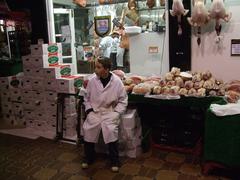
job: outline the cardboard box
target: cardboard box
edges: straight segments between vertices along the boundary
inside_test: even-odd
[[[76,93],[83,84],[83,76],[73,75],[75,76],[71,76],[67,78],[62,78],[57,81],[58,83],[58,92],[65,93],[74,93],[72,94]]]
[[[9,87],[9,89],[17,89],[22,88],[23,80],[24,74],[22,73],[18,73],[17,75],[11,76],[8,77]]]
[[[74,103],[70,104],[64,105],[64,115],[68,116],[69,115],[76,114],[77,112],[76,105],[77,104]]]
[[[32,111],[24,110],[24,116],[26,120],[35,120],[36,119],[35,116],[34,111]]]
[[[51,103],[56,103],[57,101],[57,93],[54,91],[46,91],[45,90],[44,95],[46,99],[46,101],[50,102]]]
[[[10,102],[7,103],[1,102],[1,108],[2,114],[9,114],[9,115],[13,114],[12,105],[12,103]]]
[[[63,133],[64,137],[73,137],[77,135],[76,128],[72,127],[73,128],[67,128],[66,131],[65,129]]]
[[[27,110],[31,111],[35,109],[35,105],[34,101],[30,100],[23,100],[22,105],[23,105],[23,109],[26,110]]]
[[[62,47],[61,43],[55,43],[51,44],[41,44],[31,45],[30,47],[32,56],[33,55],[47,55],[62,54]]]
[[[54,102],[46,102],[45,106],[46,108],[46,112],[49,114],[56,114],[57,110],[57,104]]]
[[[26,126],[26,121],[24,117],[23,116],[19,116],[15,115],[15,120],[14,125],[17,125]]]
[[[66,106],[70,104],[75,104],[76,106],[77,100],[74,96],[69,96],[71,97],[68,97],[64,99],[64,103]]]
[[[44,68],[39,67],[37,68],[33,68],[32,71],[32,75],[34,79],[40,79],[45,78],[44,75]]]
[[[9,124],[13,125],[15,121],[15,116],[11,114],[4,114],[3,116],[3,120],[8,124]]]
[[[22,56],[23,69],[31,69],[32,65],[32,60],[31,55],[25,55],[27,56]]]
[[[137,110],[135,109],[128,109],[121,117],[122,121],[121,119],[121,125],[124,129],[127,128],[132,129],[136,127],[136,126],[140,124],[140,120],[137,115]]]
[[[94,53],[94,47],[92,46],[85,46],[83,47],[84,55],[84,59],[85,61],[89,61],[93,59]]]
[[[50,111],[47,115],[46,113],[47,117],[47,122],[53,123],[54,121],[56,124],[56,120],[57,116],[56,113],[51,114]]]
[[[44,60],[43,55],[31,55],[30,57],[31,67],[39,68],[43,68],[44,64]]]
[[[0,91],[7,91],[9,88],[9,84],[8,77],[0,77]]]
[[[34,128],[35,127],[34,124],[34,120],[30,119],[26,119],[26,127],[29,128]]]
[[[46,79],[44,82],[44,86],[46,91],[51,91],[56,92],[56,91],[58,88],[57,84],[57,80],[53,79]]]
[[[44,113],[40,113],[39,112],[35,113],[36,122],[37,121],[38,121],[42,122],[47,120],[47,118],[45,114]]]
[[[25,77],[32,77],[32,70],[33,72],[32,68],[24,68],[23,71]]]
[[[42,121],[35,120],[33,123],[34,123],[33,127],[34,126],[33,128],[38,131],[46,130],[44,128],[44,123],[46,122]]]
[[[63,59],[61,54],[56,54],[58,55],[43,55],[43,67],[46,68],[58,65],[63,63]]]
[[[4,91],[5,92],[9,89],[17,89],[22,88],[23,74],[24,73],[18,73],[17,75],[5,77],[0,77],[0,91]]]
[[[22,96],[23,100],[30,101],[32,101],[36,99],[36,91],[29,90],[23,89],[22,92]]]
[[[124,138],[126,140],[131,140],[135,138],[142,138],[142,127],[140,126],[138,126],[132,129],[128,128],[122,128],[121,131],[122,138]]]
[[[61,64],[47,68],[45,68],[44,73],[46,79],[57,79],[61,78],[68,77],[74,74],[73,64],[72,64],[64,63],[66,64]]]
[[[33,86],[33,78],[31,77],[25,76],[23,79],[23,89],[28,90],[32,90]]]
[[[9,91],[2,91],[0,92],[1,102],[6,103],[10,102],[11,100],[11,95]]]
[[[46,108],[46,104],[45,99],[36,99],[34,102],[34,110],[42,114],[43,113],[44,114],[46,110],[47,106]]]
[[[34,91],[35,95],[34,94],[35,101],[39,101],[44,102],[45,100],[45,92],[43,91]]]
[[[135,158],[141,155],[142,154],[142,150],[141,146],[139,146],[131,150],[126,150],[125,154],[126,154],[127,157],[131,158]]]
[[[64,127],[71,127],[69,128],[74,127],[76,128],[77,122],[77,114],[75,113],[73,114],[69,115],[71,116],[66,116],[63,118],[64,122]]]
[[[44,80],[40,78],[34,78],[32,81],[32,89],[38,91],[43,91],[44,89]]]
[[[22,101],[22,93],[20,89],[14,89],[16,90],[11,89],[10,92],[11,97],[11,101],[18,101],[18,102]]]
[[[132,140],[127,140],[126,143],[126,148],[129,150],[135,149],[136,147],[141,145],[141,138],[136,138],[138,137],[131,139]]]
[[[24,114],[23,109],[22,103],[14,103],[16,102],[12,103],[12,106],[13,114],[17,116],[23,117]]]

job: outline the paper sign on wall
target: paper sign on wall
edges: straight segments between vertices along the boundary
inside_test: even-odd
[[[148,53],[151,54],[157,54],[159,51],[157,46],[150,46],[148,49]]]
[[[240,56],[240,39],[232,39],[231,42],[231,56]]]

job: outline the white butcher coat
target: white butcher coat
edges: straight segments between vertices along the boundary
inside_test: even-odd
[[[108,84],[104,88],[99,78],[95,74],[89,81],[86,89],[86,93],[84,98],[85,108],[87,110],[93,108],[94,112],[90,112],[87,116],[86,120],[84,122],[83,126],[83,130],[84,140],[88,142],[97,143],[98,141],[101,130],[102,130],[103,137],[105,144],[112,142],[118,141],[118,131],[120,120],[120,116],[126,109],[128,102],[128,98],[123,84],[119,77],[112,73],[111,79]]]
[[[123,67],[123,57],[125,50],[126,49],[121,48],[120,45],[120,39],[118,38],[114,38],[114,40],[111,36],[107,36],[103,38],[102,38],[101,42],[100,40],[99,48],[102,52],[102,54],[105,58],[106,57],[110,58],[110,54],[113,53],[117,53],[116,62],[117,60],[117,67]]]

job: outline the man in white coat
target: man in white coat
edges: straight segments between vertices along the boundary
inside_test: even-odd
[[[111,167],[112,171],[117,172],[119,168],[118,142],[118,131],[120,120],[120,116],[126,109],[128,102],[128,98],[123,84],[119,77],[114,74],[110,72],[111,66],[111,60],[106,57],[99,57],[95,65],[95,75],[90,79],[86,88],[86,94],[84,98],[87,117],[83,125],[84,144],[84,148],[85,158],[82,164],[82,168],[88,168],[88,165],[94,162],[95,156],[94,144],[98,142],[99,136],[102,131],[104,141],[108,146],[111,163]]]
[[[101,50],[104,57],[106,57],[110,58],[112,63],[112,67],[111,70],[115,70],[119,67],[123,67],[123,57],[125,50],[126,49],[121,48],[120,45],[120,35],[118,31],[113,31],[113,33],[109,36],[103,37],[99,45],[99,49]]]

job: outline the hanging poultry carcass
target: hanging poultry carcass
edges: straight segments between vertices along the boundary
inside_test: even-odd
[[[201,31],[201,27],[209,22],[210,16],[209,18],[209,14],[205,6],[205,0],[193,0],[193,5],[192,16],[188,18],[188,21],[191,26],[199,28],[198,29],[197,35],[198,37],[197,42],[199,46],[201,43],[201,38],[200,40]]]
[[[212,0],[211,8],[210,9],[209,14],[210,18],[214,19],[216,20],[215,29],[217,36],[220,36],[221,31],[222,27],[220,23],[220,21],[221,19],[225,21],[225,22],[229,22],[229,21],[231,18],[232,14],[227,12],[225,7],[224,6],[224,1],[222,0]]]
[[[87,3],[87,1],[85,0],[73,0],[73,4],[74,3],[82,7],[86,7]]]
[[[190,10],[186,10],[184,7],[183,2],[182,0],[173,0],[172,9],[171,11],[170,9],[170,14],[173,16],[177,16],[178,28],[178,35],[182,35],[181,19],[182,16],[186,16],[189,11]]]

